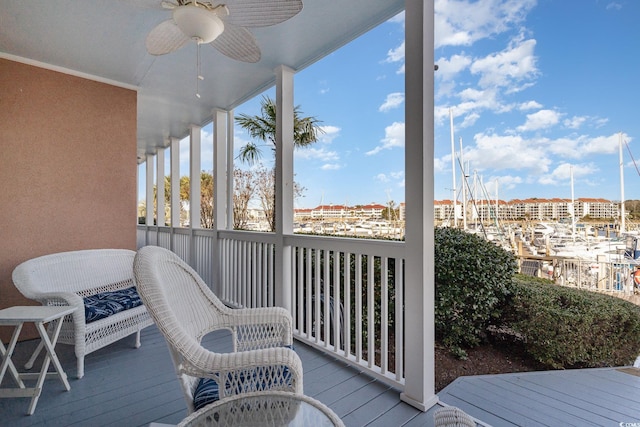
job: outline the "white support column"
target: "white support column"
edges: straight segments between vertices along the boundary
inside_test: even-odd
[[[201,127],[192,124],[190,128],[190,199],[189,203],[190,209],[190,228],[202,228],[200,223],[201,217],[200,209],[201,201]]]
[[[211,287],[213,292],[219,295],[221,290],[219,260],[218,231],[228,227],[226,220],[227,205],[226,200],[227,188],[227,158],[226,154],[227,148],[227,114],[224,110],[218,109],[213,109],[213,169],[214,178],[213,187],[213,215],[214,219],[213,224],[213,230],[216,237],[212,249],[212,270]]]
[[[227,220],[227,181],[228,177],[227,170],[227,114],[224,110],[218,109],[213,110],[213,144],[214,186],[214,230],[220,230],[228,228]]]
[[[180,140],[177,138],[171,138],[170,145],[170,187],[171,223],[171,227],[180,227],[180,150]]]
[[[157,192],[156,190],[157,198],[157,226],[165,226],[165,181],[164,177],[165,171],[164,172],[165,162],[165,148],[159,148],[156,155],[156,180]]]
[[[293,84],[294,71],[286,66],[281,66],[275,69],[276,77],[276,139],[275,196],[276,257],[275,278],[275,304],[292,311],[291,290],[291,247],[284,247],[284,236],[293,234],[293,174],[294,126]]]
[[[405,115],[406,231],[405,316],[405,386],[401,399],[424,412],[439,401],[435,394],[434,315],[434,252],[433,209],[434,109],[434,0],[407,0],[405,14],[406,39],[405,44],[406,71],[405,78]]]
[[[234,110],[227,111],[227,182],[227,229],[233,229],[234,220],[233,215],[234,201],[233,203],[234,187],[234,114]]]
[[[146,154],[146,182],[145,186],[146,190],[146,226],[154,226],[154,195],[153,191],[154,181],[154,164],[153,160],[154,156],[153,154]]]

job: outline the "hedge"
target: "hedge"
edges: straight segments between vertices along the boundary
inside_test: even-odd
[[[629,302],[616,297],[584,290],[559,286],[547,281],[533,281],[517,275],[513,280],[503,307],[502,324],[522,339],[526,351],[540,363],[553,368],[580,368],[630,365],[640,353],[640,307]]]
[[[479,236],[451,228],[435,228],[435,319],[436,339],[459,356],[465,357],[467,353],[462,349],[476,346],[482,342],[485,336],[487,327],[501,315],[498,309],[505,297],[507,286],[512,280],[516,267],[515,259],[512,254]]]

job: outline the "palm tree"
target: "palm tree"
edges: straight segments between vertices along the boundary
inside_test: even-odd
[[[267,96],[263,96],[261,103],[261,116],[251,116],[244,114],[239,115],[236,119],[236,123],[241,127],[247,130],[251,138],[258,139],[264,142],[270,143],[272,150],[275,150],[276,142],[276,102]],[[318,125],[322,122],[314,117],[301,117],[300,106],[294,107],[294,147],[306,147],[313,143],[317,142],[319,134],[324,133],[323,129]],[[256,143],[252,141],[245,144],[240,150],[239,157],[243,162],[254,164],[260,159],[262,154],[260,149]]]

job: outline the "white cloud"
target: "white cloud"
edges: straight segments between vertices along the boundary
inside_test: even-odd
[[[385,128],[385,137],[381,140],[382,144],[369,151],[364,154],[368,155],[373,155],[385,149],[390,149],[396,147],[404,147],[405,137],[405,124],[402,122],[395,122]]]
[[[539,103],[535,101],[529,101],[521,103],[518,107],[518,109],[522,111],[534,110],[538,110],[542,108],[542,104]]]
[[[538,144],[534,144],[518,135],[507,135],[487,134],[481,133],[474,136],[475,146],[465,151],[464,156],[465,162],[470,161],[472,168],[480,170],[490,169],[497,170],[525,170],[533,174],[539,174],[546,173],[552,163],[547,150]]]
[[[387,175],[383,173],[382,173],[375,175],[374,179],[379,182],[385,183],[390,181],[389,177],[387,177]]]
[[[392,109],[399,107],[404,101],[404,93],[400,92],[395,92],[387,95],[385,101],[379,108],[379,112],[386,112]]]
[[[405,65],[404,63],[405,57],[405,42],[403,41],[399,46],[394,49],[389,50],[387,53],[387,57],[385,62],[392,63],[400,63],[400,68],[395,72],[398,74],[403,74]]]
[[[574,116],[574,117],[567,119],[564,120],[563,123],[564,126],[571,129],[577,129],[579,128],[586,122],[587,118],[586,116]]]
[[[404,171],[396,171],[398,172],[380,173],[373,177],[377,181],[381,183],[388,183],[394,181],[396,181],[399,186],[404,186]]]
[[[329,163],[327,164],[323,164],[325,165],[321,166],[321,170],[337,170],[342,168],[342,165],[335,163]]]
[[[487,0],[481,1],[459,0],[436,0],[434,5],[435,15],[435,44],[436,48],[444,46],[468,46],[481,39],[504,32],[517,25],[523,21],[527,14],[536,5],[536,0]]]
[[[619,136],[617,133],[609,136],[600,136],[587,139],[582,143],[579,149],[584,155],[593,154],[608,154],[617,153],[619,148]]]
[[[505,176],[491,177],[489,180],[489,184],[487,184],[487,190],[491,193],[495,194],[495,183],[497,178],[498,186],[498,197],[500,197],[500,191],[506,190],[510,190],[516,188],[519,183],[520,185],[523,181],[520,176],[504,175]]]
[[[517,127],[517,130],[522,131],[530,131],[544,129],[549,128],[559,123],[560,118],[561,114],[553,110],[541,110],[537,112],[527,115],[525,124]]]
[[[472,62],[472,58],[469,56],[461,54],[456,54],[447,59],[445,58],[441,58],[436,61],[438,69],[435,75],[436,78],[442,80],[447,81],[452,79],[462,71],[468,68]]]
[[[335,138],[339,136],[341,129],[342,128],[330,125],[326,125],[324,126],[320,126],[323,132],[319,136],[319,141],[323,143],[330,144]]]
[[[436,173],[440,173],[446,171],[448,166],[449,167],[451,163],[451,159],[450,156],[445,156],[442,158],[434,158],[434,170]]]
[[[339,160],[339,154],[335,151],[330,151],[323,147],[319,148],[311,147],[307,147],[302,149],[296,149],[294,152],[294,156],[299,159],[316,159],[327,162]]]
[[[538,181],[540,184],[549,185],[569,185],[571,180],[571,174],[573,173],[574,182],[577,179],[591,175],[599,170],[594,164],[578,164],[560,163],[551,173],[541,176]]]
[[[503,51],[491,54],[474,62],[470,68],[472,74],[479,74],[480,78],[478,83],[481,88],[497,87],[501,87],[505,88],[507,92],[518,92],[524,87],[528,86],[530,81],[537,76],[536,59],[534,55],[534,51],[536,43],[534,39],[524,40],[516,39]]]
[[[611,2],[607,4],[606,9],[609,10],[621,10],[623,6],[622,5],[621,3],[617,2]]]

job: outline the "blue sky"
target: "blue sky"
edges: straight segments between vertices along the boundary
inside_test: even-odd
[[[522,0],[436,1],[436,37],[435,130],[434,190],[436,200],[453,198],[449,111],[454,112],[455,150],[459,154],[461,137],[465,162],[469,162],[468,173],[481,179],[490,197],[495,197],[496,186],[500,199],[571,197],[570,174],[573,170],[575,197],[595,197],[620,200],[618,141],[620,131],[635,160],[640,163],[640,25],[640,3],[636,0]],[[320,204],[400,203],[404,200],[404,17],[403,13],[308,68],[295,74],[295,102],[305,115],[317,116],[326,131],[320,142],[295,152],[296,181],[305,188],[304,195],[295,202],[296,207],[314,207]],[[624,143],[625,199],[640,199],[640,176]],[[211,170],[210,154],[211,126],[204,128],[203,170]],[[235,113],[258,114],[260,96],[235,109]],[[245,132],[236,127],[235,140],[237,148],[249,140]],[[263,159],[268,163],[272,154],[265,148]],[[181,174],[186,174],[187,150]],[[459,189],[461,178],[458,169],[456,181]],[[264,93],[274,96],[273,90]]]

